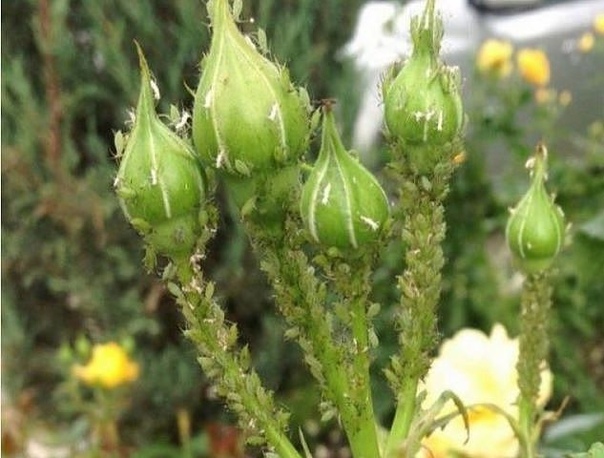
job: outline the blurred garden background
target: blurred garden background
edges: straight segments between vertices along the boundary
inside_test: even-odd
[[[202,53],[209,48],[206,6],[199,0],[118,1],[24,0],[2,2],[2,453],[6,456],[88,456],[89,442],[101,426],[112,442],[112,456],[157,457],[245,457],[240,436],[199,368],[193,346],[183,338],[181,315],[155,275],[142,267],[143,244],[123,216],[111,186],[117,169],[114,133],[126,125],[141,82],[133,39],[141,44],[162,93],[159,109],[170,123],[171,106],[190,111]],[[499,322],[516,336],[520,283],[510,264],[503,237],[508,208],[516,202],[527,182],[523,163],[541,138],[551,150],[550,187],[573,226],[555,272],[551,360],[555,388],[549,407],[556,411],[567,399],[559,429],[544,438],[544,449],[554,457],[558,451],[584,451],[593,442],[604,439],[604,371],[604,109],[600,101],[604,88],[604,18],[599,16],[577,38],[572,52],[596,70],[580,75],[582,85],[601,96],[596,115],[579,127],[569,124],[565,110],[581,110],[571,92],[555,84],[559,75],[524,72],[513,45],[497,41],[475,50],[476,63],[463,68],[468,122],[465,162],[456,175],[447,206],[448,237],[439,327],[444,338],[467,326],[488,331]],[[237,322],[264,382],[293,413],[292,438],[301,427],[310,442],[335,450],[343,442],[336,423],[320,424],[319,395],[295,345],[283,338],[284,324],[273,308],[271,294],[226,198],[221,195],[222,223],[203,268],[214,279],[229,320]],[[341,52],[352,36],[362,0],[262,0],[243,2],[243,29],[265,28],[272,55],[288,66],[294,82],[306,86],[313,99],[335,98],[345,142],[350,144],[362,92],[354,61]],[[392,246],[385,249],[375,273],[375,298],[385,306],[375,326],[381,342],[374,372],[376,408],[385,425],[392,419],[392,397],[379,371],[397,343],[387,306],[398,301],[393,278],[402,268],[401,250]],[[106,377],[101,388],[87,385],[95,360],[109,353],[121,363],[113,378],[101,367]],[[371,151],[361,152],[378,174],[385,160],[385,147],[378,139]],[[492,171],[493,155],[505,155],[494,162],[506,164]]]

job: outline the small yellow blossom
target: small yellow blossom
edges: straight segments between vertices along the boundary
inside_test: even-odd
[[[512,70],[513,66],[511,58],[513,52],[513,48],[510,42],[494,39],[488,39],[480,47],[477,54],[476,64],[479,71],[484,74],[488,74],[500,77],[505,77],[509,75]]]
[[[518,441],[506,418],[484,407],[470,408],[473,404],[486,403],[495,404],[513,417],[518,418],[517,402],[519,395],[516,366],[519,353],[519,341],[509,337],[504,327],[498,324],[493,327],[490,336],[474,329],[463,329],[443,343],[438,356],[434,361],[425,380],[426,405],[430,405],[444,390],[450,390],[460,397],[463,402],[468,408],[470,432],[468,442],[464,443],[467,435],[461,416],[457,416],[442,429],[438,429],[425,439],[420,456],[424,458],[442,458],[461,455],[470,458],[516,457],[519,449]],[[543,407],[552,393],[552,375],[548,368],[543,368],[538,404]],[[456,411],[454,404],[450,401],[441,414],[448,414]]]
[[[559,93],[558,100],[560,105],[564,107],[568,106],[572,101],[572,95],[570,91],[568,90],[564,90]]]
[[[549,88],[539,87],[535,89],[534,96],[536,102],[541,105],[546,104],[552,101],[556,96],[556,91]]]
[[[114,342],[108,342],[110,343],[95,345],[92,350],[92,356],[88,363],[83,366],[77,365],[73,367],[73,374],[85,383],[92,386],[97,385],[110,389],[135,381],[139,375],[139,368],[138,364],[132,361],[122,347]]]
[[[595,38],[593,32],[585,32],[580,38],[577,43],[577,47],[581,52],[586,53],[590,52],[594,48]]]
[[[550,69],[549,60],[545,52],[539,49],[525,48],[518,52],[517,57],[517,62],[520,74],[525,81],[537,86],[546,86],[550,80]]]
[[[604,13],[599,13],[594,20],[593,27],[594,31],[598,34],[600,35],[604,35]]]

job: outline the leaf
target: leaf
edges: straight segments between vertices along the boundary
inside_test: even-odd
[[[580,231],[589,236],[600,240],[604,240],[604,209],[594,217],[580,226],[579,229]]]
[[[312,455],[310,451],[301,429],[300,427],[299,429],[299,435],[302,447],[303,447],[305,458],[312,458]]]
[[[585,453],[577,453],[568,455],[569,458],[604,458],[604,444],[600,442],[591,445],[590,449]]]
[[[565,438],[569,437],[592,430],[601,425],[604,425],[604,414],[598,413],[593,413],[589,414],[585,414],[573,415],[560,420],[547,428],[547,430],[544,436],[544,442],[549,443]]]
[[[431,420],[429,424],[426,425],[429,433],[440,427],[444,427],[451,420],[461,414],[463,419],[467,435],[466,442],[469,440],[469,435],[470,431],[469,426],[468,409],[470,408],[464,405],[462,400],[457,395],[451,391],[448,390],[443,392],[432,406],[424,413],[424,418]],[[452,401],[457,408],[457,412],[452,413],[440,418],[435,419],[439,412],[440,413],[448,401]]]

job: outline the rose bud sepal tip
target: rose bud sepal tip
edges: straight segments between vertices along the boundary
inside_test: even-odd
[[[148,65],[140,47],[136,43],[141,69],[141,88],[136,110],[133,126],[127,137],[114,185],[119,198],[122,209],[128,220],[144,238],[149,249],[157,253],[173,258],[189,257],[193,252],[201,230],[200,217],[205,199],[205,178],[201,165],[190,144],[171,131],[160,119],[155,110],[155,95],[158,91],[156,85],[152,82]]]

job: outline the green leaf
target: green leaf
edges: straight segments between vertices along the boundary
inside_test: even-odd
[[[581,414],[568,416],[560,420],[548,427],[544,437],[544,442],[550,444],[563,439],[573,437],[583,433],[588,432],[604,425],[604,414],[596,413],[590,414]]]
[[[600,442],[594,443],[586,453],[578,453],[569,455],[569,458],[604,458],[604,444]]]
[[[302,446],[304,451],[305,457],[306,458],[312,458],[312,455],[305,439],[303,433],[301,429],[299,427],[299,435]]]
[[[580,231],[589,236],[600,240],[604,240],[604,210],[599,212],[596,216],[584,223],[579,227],[579,231]]]

